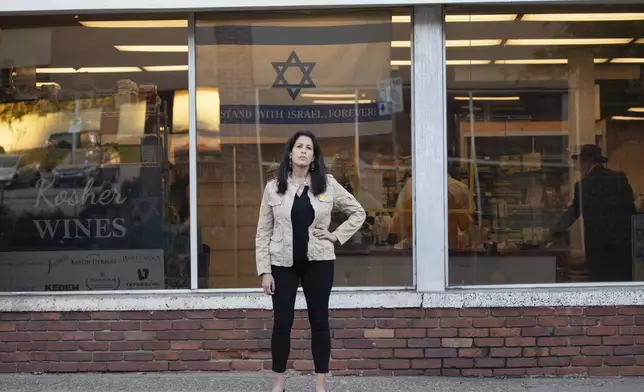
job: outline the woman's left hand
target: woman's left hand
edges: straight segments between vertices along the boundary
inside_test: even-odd
[[[331,233],[327,230],[322,228],[315,228],[313,232],[316,238],[320,239],[324,239],[328,240],[332,242],[336,242],[337,240],[336,236]]]

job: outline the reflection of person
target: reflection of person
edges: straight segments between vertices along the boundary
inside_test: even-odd
[[[586,262],[590,281],[632,281],[630,219],[635,213],[633,192],[625,174],[607,169],[603,164],[608,161],[603,155],[600,147],[593,145],[584,145],[579,153],[572,156],[583,178],[575,184],[573,202],[550,231],[553,238],[559,238],[579,217],[583,215]]]
[[[290,335],[294,317],[294,308],[298,284],[301,282],[307,303],[308,314],[312,332],[312,350],[317,377],[316,392],[324,392],[325,373],[328,373],[331,346],[328,315],[328,303],[334,275],[334,242],[345,243],[359,230],[365,219],[365,211],[352,195],[331,176],[327,175],[321,151],[315,136],[311,132],[301,131],[292,136],[286,146],[276,179],[270,180],[265,187],[261,203],[256,239],[256,257],[258,274],[262,276],[262,286],[266,294],[272,295],[274,322],[272,337],[272,370],[277,374],[272,392],[283,392],[285,383],[284,374],[290,351]],[[349,216],[332,234],[328,230],[334,206]]]
[[[458,243],[458,229],[466,233],[469,229],[471,224],[471,219],[470,214],[462,210],[470,210],[470,202],[469,191],[466,185],[448,175],[448,218],[448,241],[450,250],[456,248]],[[410,248],[413,246],[413,228],[412,199],[412,178],[410,177],[406,182],[399,195],[396,204],[396,213],[392,223],[392,233],[397,236],[399,241],[404,241],[405,245]]]

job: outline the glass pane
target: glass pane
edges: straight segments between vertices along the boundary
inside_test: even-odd
[[[214,288],[260,287],[256,264],[255,241],[262,192],[267,181],[273,177],[282,157],[286,140],[298,130],[310,130],[318,137],[327,170],[364,206],[368,216],[364,225],[348,242],[335,248],[335,286],[412,286],[411,175],[410,76],[410,15],[408,11],[377,10],[372,11],[315,12],[299,13],[211,14],[199,15],[197,25],[197,113],[199,136],[199,223],[203,247],[209,249],[210,259],[208,286]],[[330,226],[331,231],[347,218],[336,210]]]
[[[641,6],[570,6],[448,7],[446,29],[448,90],[449,222],[449,285],[472,285],[639,281],[643,279],[644,185],[642,154],[644,135],[640,130],[644,100],[641,87],[644,52]]]
[[[109,15],[0,17],[0,207],[0,291],[142,290],[190,288],[187,146],[187,15],[162,14],[131,17]]]

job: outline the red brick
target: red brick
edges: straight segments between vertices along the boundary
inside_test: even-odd
[[[555,308],[555,315],[558,316],[580,316],[584,314],[583,309],[584,308],[568,308],[562,307],[564,308]]]
[[[376,320],[354,319],[347,319],[349,320],[344,320],[344,328],[351,329],[357,329],[361,328],[366,329],[372,329],[376,327]]]
[[[122,332],[96,332],[94,335],[94,339],[98,341],[119,341],[124,339],[124,333]]]
[[[474,366],[474,361],[473,359],[461,358],[450,358],[448,359],[443,359],[443,367],[446,368],[473,368]]]
[[[90,318],[94,320],[119,320],[120,318],[120,312],[91,312],[90,314]]]
[[[635,316],[634,319],[634,325],[644,325],[644,316]]]
[[[123,361],[123,353],[117,352],[94,352],[93,355],[93,361],[98,362]]]
[[[462,369],[461,374],[466,377],[488,377],[492,376],[492,369]]]
[[[31,354],[32,362],[53,362],[60,361],[60,354],[62,353],[56,352],[32,352]]]
[[[552,328],[548,328],[539,327],[535,328],[526,328],[522,329],[522,336],[527,337],[543,337],[552,336],[554,332]]]
[[[602,344],[602,338],[600,337],[593,337],[577,336],[573,336],[569,338],[570,340],[570,344],[573,346],[597,346]]]
[[[604,365],[613,366],[631,366],[635,365],[636,361],[635,357],[629,356],[614,356],[612,357],[604,357]]]
[[[520,348],[492,348],[490,352],[490,356],[493,357],[520,357],[522,354],[522,349]]]
[[[475,367],[484,368],[494,368],[505,367],[506,363],[506,360],[501,358],[476,358],[475,361]]]
[[[508,358],[507,361],[507,367],[512,368],[525,368],[536,367],[538,363],[536,358]]]
[[[313,361],[309,360],[297,360],[293,362],[293,368],[298,371],[312,371],[314,368]]]
[[[395,337],[398,338],[424,338],[426,334],[426,333],[425,329],[396,329],[395,332]]]
[[[471,327],[472,325],[472,321],[471,319],[461,318],[442,318],[444,319],[440,319],[440,327],[445,328],[462,328]]]
[[[152,318],[156,315],[166,315],[171,314],[174,312],[166,312],[164,311],[160,312],[138,311],[129,311],[125,312],[121,312],[120,320],[148,320]],[[173,313],[181,315],[181,312],[175,312]]]
[[[629,336],[606,336],[602,338],[601,338],[603,342],[604,345],[631,345],[635,344],[635,340],[633,337]]]
[[[393,318],[394,316],[394,310],[392,309],[363,309],[362,312],[362,317],[369,318]]]
[[[474,341],[474,346],[479,347],[502,347],[504,344],[504,339],[502,338],[475,338]]]
[[[382,369],[388,370],[399,369],[409,369],[411,365],[410,364],[410,360],[406,359],[383,359],[379,361],[379,367]]]
[[[633,325],[635,319],[631,316],[607,316],[602,319],[602,324],[606,326],[626,326]]]
[[[361,356],[365,358],[393,358],[393,350],[391,349],[369,349],[367,350],[361,350]],[[310,352],[308,349],[306,352]]]
[[[28,313],[12,312],[0,312],[0,321],[26,321],[30,319],[30,314]],[[33,313],[36,314],[38,313]]]
[[[425,316],[425,310],[423,309],[394,309],[394,318],[408,319],[419,318],[424,318]]]
[[[37,333],[32,333],[30,334],[32,342],[33,341],[57,341],[61,339],[62,338],[62,334],[61,333],[53,332],[45,332],[41,333],[39,332]]]
[[[455,328],[439,328],[435,329],[428,329],[427,332],[427,337],[454,337],[458,336],[458,330]]]
[[[80,342],[79,345],[79,349],[83,351],[105,351],[109,350],[109,343],[105,342]]]
[[[369,339],[386,338],[394,338],[395,334],[394,329],[370,329],[368,330],[344,330],[346,331],[350,331],[356,335],[364,335],[361,337],[356,336],[355,338],[365,338]]]
[[[201,329],[201,322],[199,321],[174,321],[176,322],[172,322],[172,328],[175,330],[197,330]]]
[[[31,359],[31,354],[28,352],[14,352],[12,353],[8,353],[0,354],[0,361],[5,363],[10,362],[8,363],[15,362],[29,362]]]
[[[122,342],[111,342],[109,346],[110,346],[110,351],[136,351],[141,350],[141,343],[136,341],[124,341]]]
[[[549,349],[545,347],[535,348],[532,347],[528,348],[524,348],[523,351],[522,355],[525,357],[544,357],[549,355]]]
[[[426,316],[432,318],[458,317],[459,317],[459,310],[457,309],[426,309]]]
[[[596,376],[603,377],[616,377],[621,375],[621,369],[618,367],[594,367],[588,369],[588,375],[592,377]]]
[[[133,372],[138,371],[138,364],[134,362],[108,362],[107,367],[108,365],[108,371],[113,372]]]
[[[526,371],[526,375],[531,376],[546,376],[550,377],[552,376],[556,376],[556,368],[552,367],[542,367],[540,368],[527,368]]]
[[[237,329],[242,329],[253,330],[258,329],[262,330],[265,329],[266,324],[265,320],[257,319],[246,319],[242,320],[234,320],[234,328]]]
[[[615,327],[590,327],[586,329],[586,334],[589,336],[606,336],[617,335],[617,328]]]
[[[79,323],[74,321],[59,321],[55,322],[47,323],[47,330],[52,331],[77,331],[79,328]]]
[[[624,315],[644,315],[644,307],[640,306],[630,306],[626,307],[621,307],[617,309],[617,314]]]
[[[409,341],[409,347],[440,347],[440,339],[409,339],[408,341],[404,339],[375,339],[374,341],[375,347],[380,348],[402,348],[407,347]],[[432,346],[428,346],[432,342],[434,342]],[[420,344],[420,346],[417,345]]]
[[[140,330],[141,328],[141,323],[136,321],[121,321],[117,322],[114,322],[110,323],[110,330],[115,331],[133,331]]]
[[[64,341],[86,341],[93,340],[95,335],[91,332],[69,332],[67,333],[63,333],[61,339]]]
[[[170,348],[170,342],[164,341],[154,341],[150,342],[141,342],[141,346],[143,350],[169,350]]]
[[[575,336],[584,335],[584,328],[580,327],[556,327],[554,330],[554,335],[559,336]]]
[[[462,328],[458,330],[458,336],[461,337],[469,337],[467,338],[476,337],[488,337],[489,335],[489,330],[486,328]]]
[[[0,353],[5,352],[12,352],[17,350],[17,346],[16,343],[0,343]]]
[[[22,342],[17,344],[17,351],[46,351],[47,349],[47,343],[45,342]]]
[[[230,320],[204,320],[201,322],[203,329],[210,330],[230,330],[234,328],[234,321]]]
[[[614,347],[614,354],[617,355],[644,355],[644,346],[618,346]]]
[[[181,351],[182,350],[198,350],[202,348],[203,344],[202,342],[198,341],[172,341],[174,342],[170,342],[170,348],[173,350]]]
[[[209,360],[211,357],[211,352],[209,351],[185,351],[180,353],[181,359],[181,360],[186,361],[190,361]]]
[[[614,307],[588,307],[590,308],[585,308],[584,313],[588,316],[611,316],[616,314],[616,308]]]
[[[644,335],[644,326],[623,326],[618,328],[618,331],[620,335]]]
[[[397,358],[423,358],[424,356],[424,350],[422,349],[394,349],[393,352],[393,356]]]
[[[76,352],[62,352],[64,353],[60,353],[60,360],[64,362],[90,362],[92,359],[92,354],[90,353]]]
[[[143,372],[159,372],[168,371],[169,369],[169,365],[168,363],[160,362],[139,362],[141,363],[137,363],[137,365],[138,371]]]
[[[442,339],[442,345],[443,347],[454,348],[467,348],[472,347],[473,343],[473,339],[467,338],[444,338],[446,339]]]
[[[459,316],[461,317],[474,318],[482,318],[489,317],[490,315],[490,310],[488,309],[460,309],[459,312]]]
[[[197,320],[206,319],[212,319],[214,316],[214,312],[209,310],[204,310],[200,311],[188,311],[184,312],[184,317],[188,319],[193,319]]]
[[[163,351],[154,351],[153,353],[153,357],[155,361],[177,361],[181,358],[181,353],[179,352]]]
[[[254,310],[247,310],[246,313],[246,318],[255,318],[268,319],[272,317],[273,315],[272,311],[266,310],[252,309]],[[356,312],[357,315],[351,317],[359,317],[359,311],[357,310],[351,310],[352,312]]]
[[[516,337],[520,336],[521,332],[521,328],[491,328],[490,331],[490,336],[495,337]]]
[[[14,333],[4,333],[0,334],[0,341],[5,342],[29,342],[31,339],[31,334],[27,333],[16,332]]]
[[[513,308],[494,308],[490,310],[491,312],[491,316],[494,317],[517,317],[521,315],[521,313],[519,309]]]
[[[569,319],[564,317],[539,317],[537,321],[537,325],[544,327],[561,327],[569,325]]]
[[[595,326],[599,325],[600,318],[596,317],[573,317],[571,318],[570,319],[570,325],[574,327],[575,326]]]
[[[550,355],[555,356],[577,356],[579,355],[581,351],[580,347],[554,347],[550,349]]]
[[[413,323],[417,323],[421,324],[428,320],[422,319],[384,319],[382,320],[377,320],[376,323],[377,327],[381,329],[390,329],[405,328],[409,328]],[[430,326],[425,325],[416,325],[415,328],[426,328]],[[431,325],[432,326],[436,325]]]
[[[78,350],[79,346],[77,342],[48,342],[47,345],[47,350],[50,351],[74,351]]]
[[[494,376],[508,376],[512,377],[521,376],[525,376],[526,374],[526,369],[522,368],[512,369],[502,368],[498,368],[500,369],[493,369],[493,372]]]
[[[457,349],[441,348],[439,349],[425,349],[425,357],[428,358],[453,358],[457,357]]]
[[[17,367],[15,363],[4,363],[0,364],[0,373],[15,373]]]
[[[587,375],[588,371],[589,370],[585,367],[566,367],[562,368],[557,368],[556,371],[557,376],[564,376],[581,375],[579,376]]]
[[[473,327],[478,328],[500,328],[504,326],[504,319],[498,318],[482,318],[480,319],[473,319],[472,322]]]
[[[441,359],[412,359],[411,362],[411,368],[416,369],[436,369],[441,368],[442,363]]]
[[[441,340],[439,339],[429,338],[431,339],[409,339],[407,342],[407,346],[411,348],[435,347],[440,347],[441,345]]]
[[[546,358],[539,358],[538,361],[538,365],[541,367],[562,367],[569,366],[570,364],[570,358],[568,357],[550,357]]]
[[[78,370],[81,372],[106,372],[107,370],[107,364],[105,363],[95,363],[92,362],[88,363],[79,363],[78,366]]]
[[[78,370],[78,364],[76,363],[51,363],[49,371],[57,373],[73,372],[77,372]]]
[[[99,321],[101,322],[84,322],[78,323],[78,329],[81,331],[99,331],[108,330],[110,325],[110,323],[103,321]]]
[[[535,346],[536,344],[536,339],[527,337],[521,338],[511,337],[513,338],[506,338],[506,346],[509,347],[518,347]]]
[[[31,320],[36,321],[56,321],[61,319],[61,315],[60,313],[50,312],[33,312],[35,313],[31,313]]]
[[[555,314],[555,310],[552,308],[524,308],[521,313],[525,316],[552,316]]]
[[[567,337],[542,337],[537,339],[537,345],[540,346],[566,346],[570,345],[570,339]]]
[[[613,347],[607,346],[591,346],[587,347],[582,347],[581,350],[582,355],[595,356],[601,356],[612,355],[613,353]]]
[[[124,336],[125,340],[132,340],[137,341],[148,340],[152,340],[156,339],[156,334],[158,333],[151,331],[127,331],[129,332],[125,332]]]
[[[536,326],[536,318],[532,317],[523,317],[521,318],[510,318],[506,319],[505,324],[505,326],[509,328],[522,327],[532,327]]]
[[[602,366],[604,360],[600,357],[586,357],[580,356],[582,357],[573,357],[571,360],[571,365],[574,366],[591,367],[598,366]]]
[[[357,339],[353,340],[344,340],[343,342],[343,346],[344,348],[353,349],[365,349],[372,348],[375,346],[373,341],[371,340],[366,340]]]
[[[47,331],[47,327],[48,323],[44,322],[24,322],[26,323],[21,323],[16,326],[16,330],[19,331]]]
[[[140,329],[143,331],[165,331],[170,330],[172,329],[172,325],[170,321],[145,321],[140,323]]]
[[[486,357],[489,353],[489,349],[473,348],[468,348],[464,349],[459,349],[458,354],[459,357],[464,358],[475,358]]]

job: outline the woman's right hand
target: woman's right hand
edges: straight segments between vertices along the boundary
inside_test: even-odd
[[[275,290],[275,282],[273,277],[272,274],[263,274],[262,277],[262,287],[265,294],[269,295],[273,295]]]

